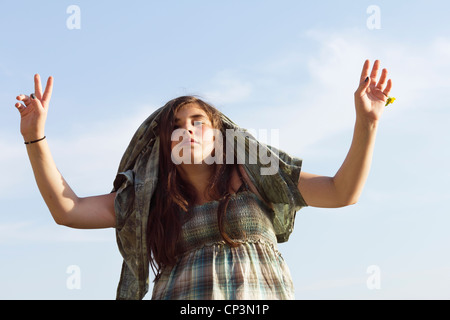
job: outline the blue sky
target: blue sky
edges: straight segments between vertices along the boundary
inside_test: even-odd
[[[46,132],[53,156],[64,177],[79,196],[109,193],[120,158],[136,128],[153,110],[179,95],[196,94],[211,102],[240,126],[255,129],[278,129],[281,149],[304,160],[303,171],[333,176],[343,161],[350,145],[355,117],[353,99],[364,59],[380,59],[395,84],[392,93],[398,100],[384,112],[379,128],[371,173],[359,202],[353,206],[337,209],[305,208],[298,212],[294,232],[289,241],[278,246],[290,268],[298,299],[450,299],[450,244],[448,204],[450,199],[449,174],[445,168],[449,160],[450,43],[449,4],[445,1],[203,1],[192,1],[72,1],[3,1],[0,6],[0,103],[3,111],[0,120],[0,140],[2,176],[0,187],[0,299],[114,299],[122,261],[115,242],[114,230],[73,230],[55,224],[38,192],[19,131],[19,116],[14,107],[16,94],[33,92],[33,75],[38,72],[45,81],[50,74],[55,79]],[[80,29],[68,29],[66,22],[71,15],[65,11],[71,4],[80,7]],[[380,10],[380,29],[369,29],[367,7],[375,4]],[[69,266],[78,266],[81,288],[71,289],[67,285]],[[377,266],[380,288],[370,290],[366,281],[373,275],[366,271],[371,266]]]

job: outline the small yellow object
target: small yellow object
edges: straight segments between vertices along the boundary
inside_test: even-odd
[[[388,105],[393,103],[396,99],[397,98],[392,97],[388,97],[387,101],[385,106],[389,106]]]

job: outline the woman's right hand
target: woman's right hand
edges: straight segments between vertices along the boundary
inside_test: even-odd
[[[20,131],[25,141],[32,141],[44,137],[45,133],[45,123],[47,116],[49,104],[51,98],[53,85],[53,76],[48,78],[46,87],[44,93],[42,93],[42,88],[39,73],[34,76],[35,89],[34,98],[23,94],[21,94],[15,98],[20,101],[14,105],[20,113],[21,118]]]

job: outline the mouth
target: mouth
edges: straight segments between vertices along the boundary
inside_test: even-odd
[[[195,144],[199,144],[199,142],[193,138],[191,138],[191,139],[186,142],[186,143]]]
[[[182,145],[188,144],[192,145],[196,144],[200,144],[198,141],[192,138],[189,140],[184,141],[186,142],[182,142]]]

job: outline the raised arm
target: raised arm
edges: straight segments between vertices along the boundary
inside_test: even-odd
[[[357,202],[362,191],[369,173],[373,154],[377,129],[379,120],[384,110],[387,99],[392,87],[392,81],[387,79],[387,70],[383,69],[379,80],[377,84],[377,77],[380,67],[380,61],[376,60],[369,76],[370,61],[366,60],[364,64],[360,80],[359,86],[354,95],[355,100],[356,120],[351,147],[343,163],[337,172],[334,177],[330,177],[315,175],[301,171],[298,187],[303,197],[308,205],[316,207],[341,207],[353,204]]]
[[[56,167],[46,139],[42,139],[45,135],[45,123],[53,86],[53,78],[49,77],[43,94],[39,75],[37,73],[34,78],[35,86],[35,93],[30,96],[21,94],[15,99],[22,101],[15,104],[21,116],[20,130],[26,143],[29,158],[39,190],[56,223],[70,227],[87,229],[115,227],[114,201],[115,193],[90,197],[80,198],[75,194]]]

